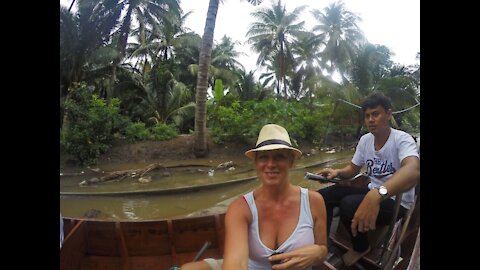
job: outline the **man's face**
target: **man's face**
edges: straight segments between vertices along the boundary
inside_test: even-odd
[[[383,107],[379,105],[379,106],[372,108],[367,108],[364,114],[364,118],[365,124],[368,130],[374,135],[384,131],[390,127],[389,123],[391,118],[392,114],[390,109],[386,111]]]

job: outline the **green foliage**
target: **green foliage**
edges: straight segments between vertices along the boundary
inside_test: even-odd
[[[246,115],[240,105],[239,101],[234,101],[229,107],[221,106],[216,106],[216,110],[208,110],[210,117],[208,122],[210,127],[210,131],[213,137],[213,141],[216,143],[221,143],[227,141],[234,141],[243,140],[245,136],[243,135],[246,125],[242,124],[242,120],[244,119]]]
[[[401,129],[411,134],[416,133],[420,133],[420,116],[416,109],[411,112],[407,112],[401,119],[401,121],[400,125]]]
[[[158,140],[162,141],[171,139],[177,136],[178,134],[176,127],[172,125],[168,125],[163,123],[160,123],[148,129],[143,122],[135,122],[137,123],[132,123],[126,127],[125,132],[125,136],[127,141],[132,143],[135,142],[149,140]]]
[[[284,126],[289,132],[293,145],[299,140],[305,140],[318,142],[323,134],[326,121],[330,112],[322,109],[313,110],[307,107],[301,102],[270,99],[267,99],[260,102],[256,101],[248,101],[241,105],[238,101],[234,101],[230,106],[219,106],[214,110],[208,110],[209,114],[209,119],[208,123],[214,142],[219,143],[230,141],[239,141],[250,142],[254,141],[263,125],[270,123],[275,123]]]
[[[151,132],[154,140],[158,140],[162,141],[167,140],[174,138],[178,135],[177,128],[173,125],[169,125],[161,123],[151,128]]]
[[[145,123],[141,122],[134,122],[136,123],[132,123],[126,127],[125,132],[125,136],[127,141],[130,142],[135,142],[140,141],[147,140],[151,139],[152,136],[148,128],[145,127]]]
[[[94,164],[100,155],[106,151],[109,147],[109,143],[113,138],[113,131],[121,126],[125,124],[125,119],[118,113],[120,104],[119,100],[114,98],[107,102],[92,93],[93,89],[89,88],[84,83],[74,84],[74,87],[70,89],[71,93],[71,97],[65,103],[65,107],[67,114],[67,123],[61,131],[61,144],[67,153],[71,154],[77,158],[81,164]]]
[[[221,102],[224,95],[223,83],[221,79],[217,79],[215,80],[214,93],[214,98],[215,102],[219,103]]]

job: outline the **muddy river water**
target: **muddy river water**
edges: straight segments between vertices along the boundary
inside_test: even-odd
[[[153,220],[194,215],[204,210],[217,206],[223,202],[229,201],[252,190],[260,185],[259,180],[255,178],[252,161],[240,156],[238,160],[233,160],[235,169],[226,170],[216,169],[217,165],[226,162],[226,160],[205,159],[185,160],[178,164],[161,164],[172,169],[159,169],[149,172],[146,176],[149,182],[139,182],[137,177],[126,177],[121,180],[111,181],[81,187],[79,183],[93,177],[100,176],[102,171],[107,172],[143,168],[152,163],[118,164],[106,166],[99,168],[99,172],[88,171],[72,173],[61,172],[60,181],[60,209],[63,216],[67,217],[82,218],[89,213],[95,213],[98,219],[115,220]],[[318,153],[314,155],[306,156],[296,162],[290,173],[291,183],[313,190],[321,188],[324,184],[304,179],[303,176],[306,171],[315,172],[324,167],[340,168],[349,163],[353,153],[353,149],[335,153]],[[195,187],[211,185],[204,189],[179,192],[161,192],[162,190],[189,187]],[[216,184],[240,179],[252,179],[232,184],[217,187]]]

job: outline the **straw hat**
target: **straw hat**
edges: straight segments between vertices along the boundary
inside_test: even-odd
[[[292,147],[289,135],[286,129],[281,126],[274,124],[267,124],[261,128],[257,141],[256,147],[245,152],[245,155],[251,159],[255,159],[255,152],[259,151],[263,151],[279,149],[290,149],[294,154],[296,158],[302,155],[301,151],[293,147]]]

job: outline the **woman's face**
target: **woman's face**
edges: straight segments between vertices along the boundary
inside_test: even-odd
[[[264,151],[260,151],[256,153],[255,164],[257,176],[261,179],[263,184],[275,184],[288,179],[288,173],[289,169],[293,166],[293,155],[291,150],[287,149],[277,149],[279,150]]]

